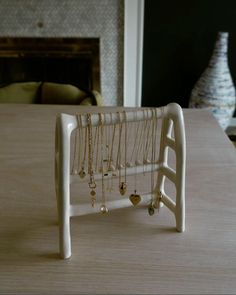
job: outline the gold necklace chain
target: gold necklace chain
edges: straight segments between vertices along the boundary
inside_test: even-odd
[[[121,153],[122,135],[123,123],[121,118],[121,114],[119,112],[119,126],[120,124],[119,133],[119,140],[118,149],[117,160],[119,172],[119,191],[121,195],[123,195],[125,194],[127,189],[126,178],[126,160],[124,166],[122,164]],[[125,179],[126,180],[122,181],[121,176],[121,169],[124,168],[125,169]],[[125,138],[127,135],[127,129],[125,132]],[[125,158],[126,156],[126,151],[125,152]],[[124,148],[126,149],[126,146]],[[126,143],[124,144],[126,145]]]
[[[88,132],[88,172],[90,177],[89,182],[89,187],[91,190],[90,194],[91,196],[91,203],[92,207],[94,207],[96,199],[96,193],[95,189],[96,187],[96,183],[94,179],[93,164],[93,148],[92,131],[91,114],[87,114]]]
[[[106,213],[108,212],[108,209],[106,205],[105,187],[104,176],[104,118],[103,114],[100,113],[99,115],[100,119],[101,138],[100,146],[101,152],[101,164],[102,182],[102,203],[100,209],[101,213],[105,214]]]
[[[85,167],[86,156],[87,142],[86,144],[87,136],[87,129],[86,127],[84,132],[83,133],[82,123],[82,119],[81,115],[79,115],[79,119],[80,123],[79,121],[81,128],[81,148],[82,146],[82,142],[84,145],[84,153],[82,162],[81,166],[81,170],[79,171],[79,175],[82,179],[83,178],[86,176]]]

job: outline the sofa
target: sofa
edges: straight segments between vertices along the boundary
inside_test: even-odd
[[[84,91],[77,87],[73,85],[69,84],[63,84],[48,82],[19,82],[17,83],[13,83],[6,85],[2,85],[0,88],[0,103],[25,103],[54,104],[81,105],[103,105],[103,99],[101,95],[98,91],[94,90],[90,91]]]

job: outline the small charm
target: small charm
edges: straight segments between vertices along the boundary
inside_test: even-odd
[[[129,199],[134,206],[136,206],[141,200],[141,196],[137,194],[136,195],[136,190],[135,193],[130,195]]]
[[[125,182],[121,182],[119,188],[120,194],[123,195],[126,193],[127,186]]]
[[[101,205],[100,210],[102,214],[108,213],[108,207],[107,209],[106,205],[102,204],[104,205]]]
[[[148,208],[148,212],[150,216],[154,215],[155,211],[154,206],[151,204],[153,203],[151,203]]]
[[[84,178],[86,175],[86,173],[84,167],[83,167],[79,173],[80,178]]]

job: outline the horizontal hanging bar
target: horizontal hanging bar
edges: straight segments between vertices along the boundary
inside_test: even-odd
[[[158,119],[163,117],[163,116],[166,111],[166,107],[163,107],[159,108],[152,108],[139,110],[127,111],[114,112],[98,113],[90,113],[91,115],[91,124],[92,126],[96,126],[100,125],[100,114],[102,114],[103,120],[103,125],[110,125],[122,123],[127,122],[133,122],[145,120],[150,120],[154,117]],[[87,127],[88,125],[88,119],[87,114],[89,113],[83,114],[78,114],[78,117],[82,119],[78,121],[76,115],[71,115],[62,113],[61,116],[63,121],[69,121],[71,125],[72,129],[74,129],[80,127]]]

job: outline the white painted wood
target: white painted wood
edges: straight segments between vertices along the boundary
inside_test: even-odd
[[[143,108],[143,109],[132,111],[127,110],[125,114],[123,110],[119,112],[110,112],[108,111],[102,115],[104,115],[104,125],[116,124],[120,122],[133,122],[139,120],[151,120],[154,114],[153,114],[152,110]],[[70,125],[70,129],[73,130],[78,127],[78,123],[76,117],[77,116],[66,114],[61,114],[62,118],[62,120],[66,122]],[[100,122],[99,114],[94,113],[91,117],[91,122],[93,126],[96,126],[100,124],[99,122]],[[156,118],[161,118],[167,108],[161,107],[159,108],[154,109]],[[87,118],[87,114],[88,113],[80,114],[82,127],[86,127],[88,125]]]
[[[163,192],[162,193],[162,199],[161,199],[163,204],[166,206],[175,214],[176,210],[176,203],[169,197]]]
[[[158,162],[156,165],[145,165],[150,171],[155,167],[158,172],[157,184],[154,190],[154,204],[158,207],[162,194],[164,197],[163,202],[175,216],[176,222],[176,227],[179,232],[185,231],[185,167],[186,163],[185,138],[185,130],[183,116],[181,107],[175,103],[171,103],[164,107],[155,109],[157,117],[162,118],[163,123],[161,132],[160,151]],[[91,205],[83,205],[79,206],[70,204],[70,183],[72,179],[69,168],[70,164],[70,140],[71,132],[78,127],[77,122],[76,115],[61,114],[57,119],[56,124],[55,175],[57,198],[58,206],[60,245],[60,254],[63,259],[69,258],[71,255],[70,218],[69,217],[99,212],[99,207],[89,208]],[[148,120],[152,118],[153,110],[136,111],[128,111],[122,118],[121,113],[105,113],[104,116],[106,124],[115,124],[125,119],[129,122],[134,120],[137,121],[146,119]],[[169,198],[165,192],[165,176],[174,183],[176,188],[176,204]],[[168,166],[168,147],[169,141],[176,154],[176,172]],[[119,200],[108,202],[112,209],[124,208],[132,205],[129,200]],[[126,168],[129,175],[136,173],[143,173],[144,169],[143,166],[138,166],[136,170],[134,167]],[[90,114],[91,124],[96,127],[99,123],[99,114]],[[83,127],[87,126],[87,113],[81,116],[81,122]],[[167,141],[166,138],[170,136],[172,127],[174,130],[174,139]],[[77,177],[79,183],[81,178]],[[76,178],[73,175],[73,180]],[[96,176],[97,180],[100,177]]]
[[[142,72],[143,50],[143,38],[144,16],[144,0],[125,0],[125,5],[124,38],[124,106],[128,107],[129,106],[135,107],[141,106],[142,78]]]

